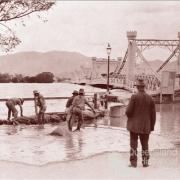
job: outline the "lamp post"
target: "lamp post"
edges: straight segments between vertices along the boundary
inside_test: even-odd
[[[108,44],[108,45],[106,49],[107,50],[108,60],[107,73],[107,91],[109,94],[109,72],[110,66],[109,68],[110,64],[110,59],[111,47],[109,43]]]

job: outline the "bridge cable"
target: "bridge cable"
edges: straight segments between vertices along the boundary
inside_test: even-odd
[[[157,72],[153,70],[153,69],[146,59],[141,52],[136,43],[133,44],[136,46],[136,50],[140,58],[149,66],[151,70],[159,81],[160,81],[159,73],[158,75]]]
[[[121,74],[120,73],[124,67],[125,64],[128,56],[128,49],[127,49],[124,57],[120,67],[117,73],[117,74]]]
[[[163,68],[172,58],[177,52],[179,50],[179,46],[176,47],[176,48],[167,59],[159,68],[156,72],[158,73],[159,71],[163,69]]]

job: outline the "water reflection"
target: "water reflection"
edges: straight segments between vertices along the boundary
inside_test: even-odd
[[[67,158],[70,159],[76,159],[75,153],[76,152],[71,150],[74,149],[74,145],[75,147],[72,136],[70,137],[65,137],[65,145],[67,149]]]
[[[76,135],[74,136],[76,137],[72,136],[64,137],[65,139],[66,156],[67,159],[73,159],[71,160],[78,159],[80,156],[81,158],[81,153],[83,144],[83,140],[82,135],[83,134],[79,133]]]
[[[176,138],[180,136],[180,104],[160,104],[162,105],[157,105],[157,108],[159,108],[159,112],[157,114],[159,113],[159,118],[158,120],[160,124],[160,134],[165,136],[171,138],[171,139]]]
[[[119,118],[115,117],[117,118],[113,117],[110,117],[110,126],[117,127],[127,128],[126,127],[127,119],[124,115],[124,117]]]
[[[87,127],[80,132],[75,132],[68,136],[50,136],[49,133],[53,131],[57,127],[50,125],[45,125],[45,128],[40,130],[35,126],[23,126],[23,128],[20,126],[15,127],[9,126],[1,126],[0,131],[0,145],[1,147],[0,160],[5,160],[9,161],[22,162],[30,164],[34,164],[39,165],[45,164],[49,162],[69,160],[79,159],[83,158],[100,153],[110,151],[129,151],[129,135],[127,131],[119,129],[108,128],[104,126],[100,126],[99,128]],[[151,140],[152,147],[157,149],[161,147],[166,148],[172,147],[170,143],[169,145],[164,139],[154,137]],[[12,135],[7,135],[7,133],[10,134]]]
[[[6,134],[9,135],[13,135],[17,133],[17,126],[11,125],[13,126],[7,126],[7,129]],[[20,130],[20,129],[19,128],[19,130]]]
[[[157,133],[171,140],[175,138],[176,138],[180,137],[180,104],[160,104],[156,105],[156,114],[157,118],[155,128],[155,133]],[[117,118],[110,117],[110,126],[126,128],[127,119],[126,116],[121,116],[123,117]]]

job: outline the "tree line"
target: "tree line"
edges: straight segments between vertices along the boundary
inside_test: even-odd
[[[21,74],[9,75],[11,74],[5,73],[0,73],[0,83],[12,83],[10,82],[15,83],[53,83],[54,81],[54,77],[55,77],[53,73],[49,72],[43,72],[41,73],[40,73],[34,76],[24,76]]]

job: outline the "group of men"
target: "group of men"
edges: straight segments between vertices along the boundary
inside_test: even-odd
[[[84,95],[85,95],[84,89],[80,89],[79,92],[75,90],[72,94],[74,95],[68,99],[66,106],[71,112],[78,116],[78,125],[76,130],[79,131],[83,123],[83,112],[85,109],[85,105],[88,105],[92,110],[95,114],[95,111],[93,107],[91,106],[87,100]],[[36,110],[38,108],[37,114],[38,116],[38,120],[39,124],[44,124],[44,115],[46,111],[46,103],[44,97],[36,90],[33,91],[35,102],[35,106]],[[8,109],[8,118],[6,119],[10,120],[12,113],[12,115],[15,120],[18,116],[18,111],[16,108],[17,104],[20,108],[20,115],[23,116],[23,110],[22,106],[24,102],[25,101],[21,98],[11,98],[13,99],[9,99],[6,101],[6,105]]]
[[[20,98],[11,98],[6,101],[6,105],[8,109],[8,118],[6,119],[10,120],[11,116],[12,113],[13,120],[14,118],[15,120],[18,116],[18,110],[16,108],[17,104],[20,108],[20,115],[23,116],[23,106],[22,108],[24,101],[24,99]],[[38,109],[37,113],[38,117],[38,120],[39,124],[43,124],[44,122],[44,114],[46,110],[46,103],[44,97],[36,90],[33,91],[33,92],[35,103],[35,107],[39,108]]]
[[[145,84],[143,80],[139,79],[136,84],[136,85],[138,92],[132,95],[128,105],[126,109],[126,114],[128,118],[127,123],[127,129],[130,133],[130,167],[137,167],[137,162],[138,158],[137,153],[138,142],[138,138],[139,136],[142,148],[142,161],[143,167],[148,167],[149,165],[148,163],[150,155],[149,154],[149,146],[148,144],[151,131],[154,131],[154,128],[156,120],[156,115],[155,104],[151,96],[146,93],[145,90]],[[82,111],[84,110],[86,104],[94,111],[93,107],[88,103],[84,96],[84,90],[80,88],[79,92],[74,90],[73,95],[68,101],[65,107],[70,108],[70,109],[73,113],[77,114],[79,118],[79,121],[77,130],[80,130],[81,125],[83,121],[82,115]]]
[[[137,154],[138,138],[139,136],[142,147],[142,161],[143,167],[148,167],[149,154],[149,150],[148,143],[150,134],[154,129],[156,118],[155,104],[151,96],[145,92],[145,85],[142,79],[139,79],[136,85],[138,92],[132,95],[126,110],[126,114],[128,118],[127,125],[127,129],[130,133],[130,167],[137,167]],[[79,92],[75,90],[72,97],[68,99],[66,106],[70,111],[78,116],[78,122],[77,131],[79,131],[83,122],[83,112],[85,109],[85,104],[87,104],[92,110],[95,113],[94,109],[85,98],[84,89],[80,89]],[[18,105],[20,106],[21,116],[23,116],[23,111],[22,106],[24,101],[20,98],[16,98],[7,100],[6,104],[8,108],[8,119],[10,119],[12,113],[13,117],[17,119],[18,112],[15,106]],[[44,123],[44,114],[46,110],[46,104],[43,96],[39,92],[35,90],[33,91],[35,100],[35,105],[39,107],[38,116],[39,123]]]
[[[149,165],[148,163],[150,155],[149,154],[149,147],[148,145],[150,132],[155,130],[154,129],[154,128],[156,120],[156,115],[155,104],[151,96],[146,93],[145,90],[145,84],[143,80],[144,79],[138,79],[136,85],[138,92],[132,95],[128,105],[126,109],[126,114],[128,118],[127,123],[127,129],[130,133],[130,167],[137,167],[137,162],[138,158],[137,153],[138,142],[138,138],[139,136],[142,148],[142,161],[143,167],[148,167]],[[73,92],[73,96],[69,99],[66,105],[67,108],[71,107],[71,109],[74,113],[78,115],[79,119],[79,122],[77,130],[80,130],[81,125],[83,120],[82,116],[82,112],[84,109],[86,104],[94,111],[93,107],[88,103],[84,96],[84,90],[80,88],[79,92],[75,91]]]

